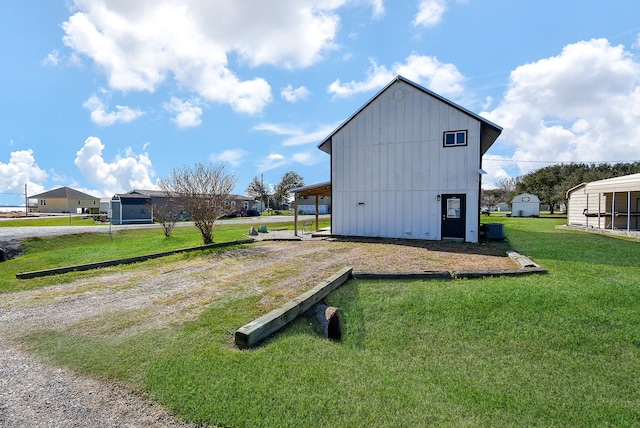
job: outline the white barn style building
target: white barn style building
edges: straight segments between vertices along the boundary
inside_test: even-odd
[[[512,217],[538,217],[540,214],[540,202],[539,198],[535,195],[527,193],[517,195],[513,198],[511,203],[512,211]]]
[[[618,230],[635,231],[640,230],[640,174],[632,174],[578,185],[568,190],[566,196],[568,201],[567,214],[567,225],[572,226],[579,226],[589,228]]]
[[[331,233],[335,235],[439,240],[444,239],[459,239],[469,242],[478,242],[480,226],[480,195],[482,168],[482,157],[500,135],[502,128],[433,92],[399,75],[319,144],[319,148],[331,156]]]

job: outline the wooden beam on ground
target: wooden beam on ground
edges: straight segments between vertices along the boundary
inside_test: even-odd
[[[511,258],[513,260],[523,268],[540,268],[540,266],[532,261],[528,258],[514,251],[507,251],[507,256]]]
[[[256,344],[293,321],[344,283],[351,277],[352,271],[352,267],[346,267],[341,270],[327,279],[306,292],[288,302],[281,307],[272,311],[241,327],[235,333],[235,342],[238,347],[242,349],[248,348]]]

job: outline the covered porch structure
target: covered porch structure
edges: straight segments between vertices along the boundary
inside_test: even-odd
[[[329,182],[322,183],[311,185],[293,189],[291,191],[294,195],[294,202],[293,206],[294,210],[294,235],[298,237],[298,224],[299,220],[298,215],[298,201],[302,198],[313,198],[315,201],[315,231],[319,232],[319,201],[320,197],[331,197],[331,183]]]
[[[583,210],[587,223],[587,227],[593,227],[604,229],[633,231],[640,230],[640,173],[598,181],[586,184],[585,189],[588,208],[594,205],[589,203],[590,198],[597,201],[596,213],[589,209]]]

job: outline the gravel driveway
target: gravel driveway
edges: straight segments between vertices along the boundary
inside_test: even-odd
[[[103,271],[95,276],[39,289],[2,294],[0,301],[0,427],[158,427],[191,426],[175,419],[164,409],[129,388],[49,365],[27,354],[21,347],[21,339],[27,334],[46,328],[54,328],[60,332],[98,337],[123,336],[166,328],[195,319],[205,310],[227,296],[260,296],[265,312],[300,294],[345,266],[351,266],[359,272],[412,272],[430,270],[509,269],[515,268],[512,260],[486,246],[427,242],[406,244],[307,239],[296,242],[262,242],[224,253],[163,264],[142,264],[135,269]],[[132,320],[125,326],[118,325],[123,312]],[[275,275],[280,279],[276,282],[271,280]]]

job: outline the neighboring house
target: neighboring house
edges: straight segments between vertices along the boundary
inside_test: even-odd
[[[587,183],[583,183],[568,190],[566,195],[568,200],[567,215],[567,225],[602,229],[623,230],[629,231],[634,230],[640,230],[640,174],[633,174]]]
[[[510,207],[509,203],[505,202],[502,202],[493,208],[495,208],[495,211],[502,212],[506,212],[510,211]]]
[[[230,196],[231,200],[230,205],[230,214],[238,216],[245,216],[248,210],[251,209],[254,202],[254,198],[242,195],[231,194]]]
[[[29,197],[29,199],[37,199],[37,206],[34,205],[33,211],[41,213],[63,213],[86,214],[98,214],[100,207],[100,199],[90,195],[65,186]]]
[[[331,233],[337,235],[403,238],[436,240],[452,238],[472,242],[478,242],[480,226],[480,198],[482,157],[500,135],[502,128],[458,105],[402,77],[398,76],[319,144],[319,148],[331,156]]]
[[[160,204],[167,204],[175,210],[179,220],[184,220],[188,219],[188,215],[179,204],[168,197],[166,192],[162,190],[135,189],[127,193],[129,195],[136,195],[150,198],[151,202],[151,208]],[[230,198],[229,215],[245,215],[250,206],[253,201],[253,198],[241,195],[231,194]]]
[[[138,224],[153,223],[152,197],[146,194],[133,191],[128,193],[114,195],[111,201],[111,208],[112,214],[111,219],[111,223],[116,225],[123,224]]]
[[[540,214],[540,202],[539,198],[535,195],[527,193],[517,195],[513,198],[511,203],[512,211],[512,217],[538,217]]]

